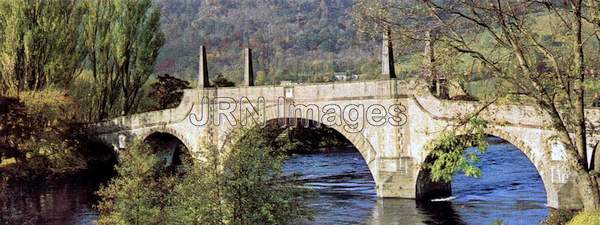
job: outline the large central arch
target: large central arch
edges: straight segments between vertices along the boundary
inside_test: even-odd
[[[276,107],[266,107],[264,118],[265,123],[260,124],[254,123],[250,124],[249,128],[265,127],[265,126],[274,124],[278,121],[287,121],[296,120],[309,121],[320,125],[321,126],[331,128],[340,134],[352,144],[358,151],[367,165],[376,185],[376,190],[378,190],[377,186],[379,185],[378,180],[378,174],[377,161],[378,153],[369,141],[363,134],[362,132],[348,132],[344,127],[345,123],[343,121],[341,125],[334,125],[328,126],[315,120],[306,116],[306,113],[302,113],[298,116],[294,117],[282,117],[278,115]],[[229,135],[232,133],[233,129],[239,128],[239,124],[238,126],[230,127],[225,130],[224,139],[219,147],[223,148],[230,138]],[[276,129],[273,132],[281,132]],[[243,120],[248,118],[242,118]]]

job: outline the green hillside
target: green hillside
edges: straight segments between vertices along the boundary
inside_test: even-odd
[[[258,83],[271,83],[276,80],[292,80],[317,81],[330,77],[333,71],[371,72],[377,68],[372,61],[370,66],[355,67],[368,61],[378,60],[378,51],[374,41],[357,34],[350,15],[353,0],[298,0],[290,1],[218,0],[195,1],[183,0],[158,0],[162,7],[162,28],[167,39],[161,50],[156,66],[156,73],[167,73],[191,80],[197,74],[198,50],[201,44],[207,46],[210,74],[222,73],[232,81],[240,81],[242,77],[243,48],[248,47],[253,48]]]

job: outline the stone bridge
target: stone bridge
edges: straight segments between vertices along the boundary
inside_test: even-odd
[[[231,129],[240,126],[264,125],[284,119],[297,118],[316,121],[335,130],[347,138],[360,153],[368,166],[375,182],[378,196],[383,197],[416,198],[434,197],[449,194],[451,185],[431,182],[421,166],[428,158],[428,153],[423,147],[443,130],[453,128],[453,124],[481,107],[483,103],[468,101],[457,101],[441,100],[431,95],[426,86],[416,81],[395,79],[391,74],[386,80],[273,86],[253,86],[251,65],[248,55],[244,87],[209,88],[204,51],[202,51],[200,61],[200,72],[198,88],[185,90],[181,103],[175,108],[121,117],[94,125],[99,139],[117,151],[122,151],[129,140],[146,140],[155,135],[168,135],[183,144],[193,155],[202,157],[204,143],[212,143],[223,146]],[[556,132],[548,128],[549,118],[535,107],[520,105],[490,105],[479,115],[488,121],[487,133],[501,138],[518,147],[536,168],[544,184],[548,206],[555,208],[577,208],[581,206],[580,198],[574,188],[576,178],[568,168],[564,159],[563,145],[553,139]],[[589,121],[597,125],[600,121],[600,111],[588,109]],[[589,137],[590,143],[588,154],[590,159],[599,137]]]

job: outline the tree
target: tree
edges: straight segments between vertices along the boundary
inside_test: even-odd
[[[76,171],[85,167],[86,163],[78,148],[77,133],[77,125],[72,123],[72,119],[78,112],[78,108],[70,97],[59,91],[46,90],[42,92],[24,92],[18,97],[0,97],[0,162],[4,159],[14,159],[16,163],[7,172],[5,178],[32,178],[41,175]]]
[[[164,37],[160,29],[160,8],[152,6],[152,0],[135,1],[131,0],[123,1],[85,1],[87,13],[84,17],[85,28],[84,33],[88,59],[91,65],[92,75],[95,85],[95,100],[98,113],[95,118],[100,119],[107,118],[110,114],[127,115],[135,112],[140,98],[140,92],[144,84],[152,73],[159,49],[164,44]]]
[[[164,109],[177,106],[180,102],[183,96],[183,89],[189,88],[189,82],[173,77],[166,73],[165,75],[157,77],[158,81],[151,85],[151,89],[149,95],[149,97],[155,101],[159,105],[154,109]]]
[[[102,200],[97,206],[99,213],[97,224],[161,224],[162,220],[161,215],[161,184],[157,175],[160,166],[158,162],[158,158],[151,154],[149,148],[139,144],[130,146],[127,151],[121,153],[121,163],[116,167],[117,177],[111,180],[107,186],[102,186],[98,193]]]
[[[487,147],[486,135],[484,131],[486,125],[485,121],[474,117],[465,126],[465,130],[463,134],[457,134],[456,130],[446,131],[425,146],[425,150],[429,153],[433,160],[425,163],[424,168],[431,170],[430,178],[434,182],[442,181],[443,182],[450,182],[454,173],[461,172],[468,176],[478,177],[482,174],[475,164],[479,161],[477,154],[472,152],[465,152],[468,147],[476,146],[479,153],[484,153]]]
[[[212,80],[212,84],[216,87],[231,87],[235,86],[235,83],[231,81],[226,78],[221,74],[217,74],[215,78]]]
[[[202,155],[194,159],[183,160],[183,169],[172,172],[165,171],[157,158],[147,146],[132,144],[122,155],[121,162],[117,167],[117,176],[99,191],[99,195],[102,199],[98,206],[99,214],[98,224],[232,224],[238,225],[255,224],[284,224],[298,218],[306,217],[309,213],[304,204],[304,191],[300,190],[294,183],[281,179],[281,168],[284,157],[282,152],[270,147],[269,142],[264,134],[257,130],[238,130],[233,133],[225,153],[220,152],[216,145],[209,143],[203,144]]]
[[[122,109],[125,115],[135,112],[140,96],[140,91],[143,85],[152,73],[160,49],[164,42],[164,36],[160,28],[160,7],[152,7],[152,0],[129,0],[127,1],[117,1],[116,10],[117,18],[114,28],[115,41],[113,44],[114,51],[115,69],[119,75],[123,77],[120,84],[124,97]]]
[[[276,68],[290,68],[307,61],[320,65],[332,64],[333,58],[358,64],[360,60],[372,57],[369,53],[377,43],[368,40],[357,43],[354,28],[347,12],[352,5],[353,1],[262,1],[244,0],[176,1],[162,0],[164,17],[162,26],[167,36],[165,45],[158,60],[162,63],[172,59],[175,63],[167,72],[178,77],[192,77],[198,66],[196,62],[199,44],[206,45],[215,55],[209,55],[210,61],[209,73],[214,74],[234,68],[233,62],[240,62],[240,53],[246,46],[255,50],[255,71],[264,71],[268,82],[277,83]],[[316,67],[303,67],[303,70],[322,72]],[[323,39],[319,38],[321,31],[325,31]],[[322,51],[321,47],[333,52]]]
[[[255,129],[242,130],[233,134],[233,139],[227,150],[229,154],[223,164],[223,196],[232,215],[226,220],[234,224],[244,225],[249,224],[284,224],[295,219],[309,216],[310,212],[304,207],[302,199],[305,193],[289,181],[279,179],[282,175],[282,166],[285,158],[285,150],[274,148],[270,140],[262,131]]]
[[[83,11],[80,2],[75,0],[55,1],[22,1],[12,0],[0,2],[0,94],[15,94],[22,91],[32,90],[37,91],[49,86],[66,87],[81,71],[81,65],[84,54],[80,33],[81,25],[81,19]]]
[[[438,31],[437,40],[473,62],[482,63],[489,71],[488,78],[499,80],[503,91],[496,93],[495,98],[516,98],[528,103],[534,103],[552,118],[550,126],[558,133],[556,139],[564,144],[566,156],[569,166],[576,174],[579,192],[585,208],[596,208],[600,206],[600,196],[593,171],[589,170],[586,153],[587,140],[586,135],[592,127],[586,126],[584,103],[585,87],[590,81],[585,71],[598,69],[598,64],[590,63],[597,60],[597,47],[599,43],[598,2],[594,0],[585,1],[581,0],[559,2],[555,1],[466,1],[453,2],[427,1],[387,1],[383,2],[359,1],[354,9],[354,14],[358,24],[365,30],[376,32],[372,27],[392,29],[394,34],[408,40],[423,40],[424,27]],[[538,70],[540,64],[548,65],[549,69]]]

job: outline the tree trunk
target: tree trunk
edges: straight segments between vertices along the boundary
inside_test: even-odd
[[[597,183],[594,176],[593,176],[586,171],[579,167],[580,169],[576,170],[576,176],[578,177],[577,184],[577,188],[581,198],[583,205],[584,209],[589,210],[596,209],[600,209],[600,195]]]
[[[575,70],[574,72],[577,77],[575,85],[575,117],[576,121],[575,128],[575,142],[578,154],[581,158],[581,163],[586,171],[588,170],[586,139],[586,131],[584,103],[584,89],[585,75],[584,56],[582,34],[582,0],[580,0],[575,2],[574,6],[576,19],[575,26],[575,34],[576,36],[574,41],[575,55],[574,60]]]
[[[559,141],[563,143],[565,147],[565,156],[569,167],[575,174],[570,175],[576,177],[576,183],[580,198],[585,209],[591,209],[600,208],[600,194],[598,190],[598,186],[593,181],[593,176],[588,171],[586,166],[582,162],[582,158],[578,153],[576,144],[572,140],[568,130],[561,119],[558,110],[553,104],[547,109],[553,122],[553,127],[557,130]]]

